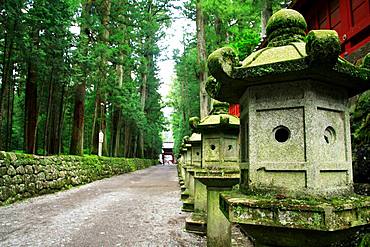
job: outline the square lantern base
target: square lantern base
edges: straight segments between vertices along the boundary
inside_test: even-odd
[[[199,212],[200,213],[192,213],[192,215],[190,217],[186,218],[186,221],[185,228],[187,232],[194,233],[200,235],[206,235],[207,231],[207,215],[208,214]]]
[[[230,222],[239,224],[246,233],[256,240],[256,246],[287,246],[285,247],[306,246],[319,247],[328,246],[339,241],[348,239],[362,229],[370,226],[370,197],[359,196],[354,194],[350,196],[327,199],[308,198],[304,199],[281,198],[279,195],[249,195],[241,194],[239,191],[223,192],[220,198],[220,209]]]
[[[185,186],[185,190],[181,193],[181,200],[185,200],[189,198],[190,196],[189,192],[186,188]]]
[[[186,190],[186,186],[184,185],[182,185],[180,186],[181,192],[184,192]]]
[[[184,200],[182,200],[183,204],[182,209],[182,211],[187,212],[194,212],[194,199],[190,197]]]

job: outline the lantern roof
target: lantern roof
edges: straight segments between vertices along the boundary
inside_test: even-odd
[[[297,80],[304,80],[311,79],[319,81],[335,86],[345,88],[348,93],[348,98],[370,88],[370,69],[365,66],[361,68],[355,66],[343,59],[339,57],[341,51],[340,42],[336,31],[330,30],[314,30],[305,35],[305,30],[307,26],[303,16],[299,12],[289,9],[284,9],[275,13],[270,19],[267,25],[266,31],[269,42],[267,47],[252,53],[243,61],[239,63],[238,58],[232,48],[227,47],[216,50],[208,57],[208,67],[211,74],[214,78],[209,79],[205,88],[212,98],[232,103],[237,103],[247,88],[255,85],[276,83]]]
[[[201,142],[201,134],[195,133],[194,133],[190,136],[189,141],[189,143],[192,143]]]

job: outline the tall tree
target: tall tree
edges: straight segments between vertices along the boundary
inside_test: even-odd
[[[273,12],[273,0],[263,0],[263,5],[261,13],[261,35],[263,38],[266,34],[266,29],[267,23]]]
[[[106,108],[107,110],[106,93],[106,89],[108,68],[107,61],[108,63],[109,49],[108,45],[109,39],[109,22],[110,16],[111,0],[104,0],[98,5],[101,15],[101,25],[99,37],[100,41],[101,50],[99,51],[98,74],[98,79],[95,84],[96,88],[95,107],[94,113],[94,117],[92,129],[92,144],[91,149],[93,154],[98,154],[98,137],[100,131],[104,134],[103,147],[103,151],[104,155],[108,155],[107,137]]]
[[[202,0],[196,0],[196,23],[197,45],[198,54],[197,58],[197,62],[199,66],[199,76],[198,74],[200,85],[200,117],[202,118],[209,114],[210,105],[210,100],[208,95],[205,89],[206,82],[208,78],[207,65],[206,67],[207,55],[206,46],[205,27],[205,23],[202,6]]]
[[[88,58],[88,47],[91,42],[88,36],[91,32],[89,25],[90,17],[93,5],[93,0],[87,0],[83,5],[80,24],[81,31],[79,35],[79,44],[77,56],[78,61],[77,62],[79,67],[77,71],[83,75],[78,79],[82,82],[75,86],[74,107],[72,131],[70,147],[70,154],[79,155],[83,155],[84,141],[84,134],[85,104],[86,84],[86,80],[88,76],[88,65],[86,61]]]
[[[2,59],[2,67],[0,95],[0,150],[9,150],[10,146],[12,126],[12,119],[14,92],[13,87],[14,81],[12,78],[15,60],[13,55],[15,50],[15,44],[18,36],[17,29],[19,29],[21,12],[20,11],[22,5],[22,1],[18,1],[14,3],[5,2],[0,5],[2,24],[3,24],[1,28],[4,29]],[[7,120],[5,125],[3,120]]]

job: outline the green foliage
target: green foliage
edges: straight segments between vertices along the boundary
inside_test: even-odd
[[[12,79],[14,96],[10,96],[9,102],[13,101],[13,107],[2,102],[0,106],[13,112],[11,118],[6,117],[1,124],[0,120],[1,133],[8,133],[8,126],[11,130],[10,137],[8,148],[3,148],[0,141],[0,149],[19,150],[24,149],[25,111],[25,83],[28,78],[28,69],[30,64],[35,64],[37,68],[37,113],[36,154],[68,153],[72,131],[75,88],[84,81],[86,84],[84,123],[84,147],[86,153],[90,153],[95,121],[103,123],[102,115],[94,118],[97,107],[96,101],[98,93],[103,98],[107,141],[111,146],[112,132],[115,124],[121,126],[121,142],[118,156],[137,156],[135,142],[139,131],[143,131],[145,138],[145,156],[156,157],[161,150],[162,141],[160,134],[164,128],[164,120],[161,110],[163,104],[157,91],[159,85],[156,64],[159,53],[158,42],[163,35],[163,29],[170,25],[169,11],[174,7],[169,0],[154,1],[110,0],[93,1],[85,0],[53,0],[49,1],[37,0],[26,1],[17,0],[0,2],[0,42],[1,70],[9,60],[16,74]],[[143,94],[141,90],[144,74],[147,78],[145,106],[141,106]],[[113,112],[118,108],[121,115],[119,123],[113,121]],[[125,134],[129,135],[128,142],[124,144]],[[11,50],[10,59],[5,56]],[[129,133],[124,132],[129,125]],[[121,65],[122,73],[117,70]]]
[[[228,46],[233,48],[236,52],[241,60],[248,56],[255,48],[260,41],[261,17],[262,1],[252,0],[199,0],[203,11],[205,26],[205,34],[207,53],[208,54],[220,47]],[[171,120],[175,145],[175,152],[178,153],[183,136],[191,134],[187,122],[189,117],[199,116],[199,75],[200,69],[197,65],[197,55],[196,44],[193,40],[197,38],[188,34],[187,40],[184,40],[185,50],[183,54],[175,53],[176,69],[176,78],[173,83],[170,98],[170,104],[174,109],[174,113]],[[183,15],[192,20],[196,20],[196,0],[189,0],[184,4]],[[281,1],[273,1],[273,7],[277,9],[282,8],[279,5]]]
[[[156,164],[156,160],[131,158],[133,159],[101,157],[91,155],[87,155],[83,157],[70,155],[66,156],[55,156],[43,157],[5,152],[0,152],[0,206],[12,203],[19,200],[35,196],[67,189],[101,179],[146,168]]]
[[[196,64],[197,57],[196,52],[197,52],[194,42],[186,49],[182,55],[179,55],[177,51],[174,55],[174,59],[176,63],[175,69],[176,71],[176,78],[173,82],[169,96],[169,105],[174,108],[174,113],[172,114],[171,123],[175,145],[174,152],[178,154],[183,136],[190,135],[191,131],[188,123],[189,117],[199,116],[199,84],[197,76],[198,71],[197,62]]]
[[[369,144],[370,142],[370,91],[365,92],[359,96],[357,103],[354,110],[351,115],[352,124],[353,142],[356,145],[362,145]]]
[[[354,109],[351,114],[351,124],[352,140],[353,160],[353,164],[354,182],[359,183],[370,183],[370,161],[368,157],[370,156],[370,92],[369,90],[360,95]]]

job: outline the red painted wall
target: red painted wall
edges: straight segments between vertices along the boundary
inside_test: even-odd
[[[229,107],[229,114],[232,115],[239,117],[240,117],[240,108],[239,104],[230,104]]]
[[[370,0],[296,0],[290,7],[302,13],[307,21],[308,26],[308,30],[317,29],[332,29],[337,31],[341,41],[342,47],[342,56],[348,55],[370,42]]]

